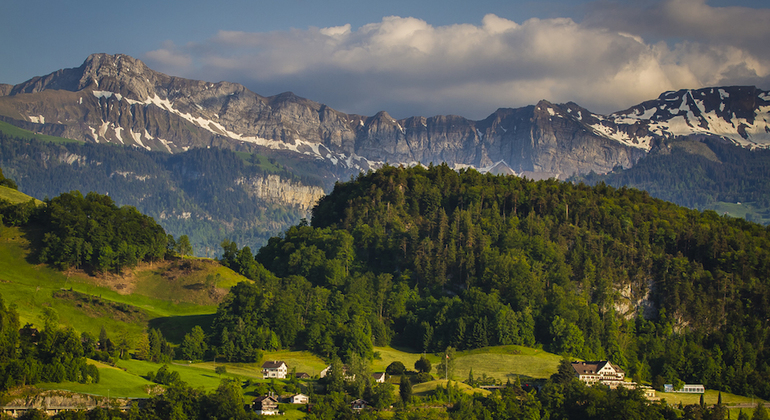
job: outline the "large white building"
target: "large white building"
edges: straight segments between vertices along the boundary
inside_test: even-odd
[[[613,388],[622,385],[635,388],[636,384],[632,382],[625,382],[625,372],[618,366],[613,364],[609,361],[587,361],[585,362],[572,362],[572,366],[578,379],[590,386],[598,383]]]
[[[266,361],[262,366],[263,379],[267,379],[271,378],[286,379],[288,372],[288,366],[282,361]]]

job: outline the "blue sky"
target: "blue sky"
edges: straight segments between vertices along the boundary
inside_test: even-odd
[[[415,115],[457,114],[481,119],[499,107],[519,107],[545,99],[555,102],[574,101],[598,113],[620,110],[669,90],[720,85],[751,84],[770,89],[770,7],[765,0],[509,1],[330,1],[308,0],[135,1],[131,2],[9,0],[2,6],[0,83],[14,84],[63,68],[78,67],[90,53],[124,53],[143,60],[151,68],[172,75],[215,82],[223,80],[239,83],[264,96],[290,91],[345,112],[372,115],[382,109],[399,118]]]

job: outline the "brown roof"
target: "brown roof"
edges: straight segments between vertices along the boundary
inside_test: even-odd
[[[265,395],[255,398],[253,401],[253,403],[258,403],[268,399],[273,401],[272,402],[278,403],[277,402],[279,401],[274,397],[269,395]]]
[[[282,361],[267,361],[263,363],[262,368],[271,369],[276,369],[281,367],[281,365],[286,364]]]
[[[618,365],[613,364],[609,361],[586,361],[584,362],[572,362],[572,366],[575,371],[579,374],[594,374],[603,368],[608,364],[618,373],[625,373]]]

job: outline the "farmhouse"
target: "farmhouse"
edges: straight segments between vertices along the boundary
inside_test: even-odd
[[[268,395],[257,397],[252,403],[252,409],[256,414],[261,415],[278,415],[278,400],[272,396]]]
[[[266,361],[262,366],[262,371],[264,379],[272,378],[285,379],[288,372],[288,368],[286,364],[282,361]]]
[[[385,372],[377,372],[372,374],[373,377],[375,382],[378,383],[384,383],[386,379],[386,375]]]

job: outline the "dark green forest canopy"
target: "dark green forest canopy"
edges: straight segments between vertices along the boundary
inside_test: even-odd
[[[140,261],[155,261],[164,259],[167,251],[167,237],[165,231],[150,217],[142,214],[132,207],[128,206],[119,207],[107,196],[94,193],[90,193],[84,197],[77,190],[48,200],[37,216],[40,224],[45,230],[42,247],[39,253],[40,260],[64,269],[71,267],[100,271],[112,271],[119,272],[125,267],[134,267]]]
[[[323,355],[371,352],[366,337],[381,345],[394,340],[428,351],[441,351],[448,346],[464,349],[500,344],[542,345],[550,351],[586,359],[610,359],[624,367],[631,376],[641,380],[701,382],[710,388],[728,389],[741,394],[770,396],[770,374],[767,329],[770,316],[770,248],[768,227],[677,206],[634,189],[545,181],[481,174],[472,170],[456,172],[443,165],[426,168],[384,168],[339,185],[315,207],[311,224],[294,226],[259,250],[252,264],[252,251],[228,242],[224,262],[257,280],[253,291],[235,289],[220,309],[213,336],[231,335],[234,328],[262,329],[263,340],[286,347],[305,347]],[[259,307],[262,314],[248,319],[234,314],[246,307]],[[279,297],[291,289],[292,302]]]

